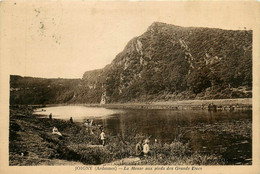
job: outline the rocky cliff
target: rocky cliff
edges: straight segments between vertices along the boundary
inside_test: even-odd
[[[117,55],[110,65],[101,70],[86,72],[82,79],[93,86],[101,85],[99,97],[103,91],[110,102],[144,101],[155,100],[184,99],[191,99],[196,98],[200,99],[223,98],[251,97],[252,79],[252,31],[237,31],[205,28],[183,27],[156,22],[149,27],[145,33],[130,40],[122,52]]]

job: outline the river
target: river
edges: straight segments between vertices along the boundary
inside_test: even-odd
[[[107,135],[119,135],[124,138],[130,134],[137,134],[149,136],[153,142],[156,138],[161,144],[170,143],[176,138],[186,143],[189,143],[192,150],[202,153],[206,153],[210,154],[215,153],[222,156],[225,160],[225,164],[252,164],[252,111],[219,111],[215,112],[202,110],[168,110],[122,109],[108,109],[100,107],[70,106],[57,106],[53,107],[46,107],[42,113],[40,108],[36,113],[48,116],[52,112],[53,118],[69,120],[71,116],[75,122],[83,122],[87,119],[93,119],[95,124],[102,124]]]

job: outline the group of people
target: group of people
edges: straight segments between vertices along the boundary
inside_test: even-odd
[[[90,131],[90,134],[94,135],[93,131],[92,130],[92,126],[96,126],[95,125],[93,122],[93,120],[90,120],[88,118],[84,124],[87,128],[88,131]],[[101,139],[101,143],[104,147],[105,146],[105,142],[106,136],[104,132],[103,126],[101,125],[99,125],[99,128],[101,132],[99,136],[100,141]]]
[[[103,125],[99,126],[99,128],[101,132],[99,138],[101,140],[101,144],[104,146],[105,146],[105,142],[106,136],[104,132],[103,126],[101,126]],[[88,131],[89,129],[93,124],[93,120],[90,120],[88,118],[84,124],[86,126],[87,126]],[[62,136],[62,135],[59,131],[57,127],[56,129],[55,125],[52,130],[52,134]],[[72,123],[73,123],[73,120],[71,116],[69,122]],[[50,119],[52,119],[52,112],[49,116]],[[92,131],[92,129],[90,129],[91,134],[95,134]]]
[[[140,140],[136,145],[136,150],[135,148],[136,152],[136,156],[148,156],[152,155],[150,153],[149,143],[149,139],[145,139],[143,145],[142,142],[144,141]]]
[[[136,156],[147,156],[151,155],[150,152],[149,144],[149,140],[148,138],[144,140],[144,143],[143,140],[140,140],[136,145]],[[106,136],[102,125],[100,126],[99,127],[99,128],[101,132],[99,136],[100,141],[101,139],[101,143],[104,147],[105,146]],[[52,134],[56,134],[57,135],[62,136],[62,135],[55,126],[54,128],[53,126]],[[84,124],[88,127],[92,126],[93,122],[93,120],[89,120],[88,118]],[[73,123],[73,120],[71,116],[70,121],[70,123]],[[49,118],[52,119],[52,114],[51,115],[50,113]]]

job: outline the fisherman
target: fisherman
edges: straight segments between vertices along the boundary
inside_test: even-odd
[[[136,156],[143,156],[142,142],[142,140],[140,140],[136,145],[136,149],[135,147],[136,152]]]
[[[102,142],[102,145],[105,146],[105,137],[106,139],[105,134],[103,129],[100,135],[100,138]]]
[[[53,131],[52,129],[52,134],[56,134],[57,135],[62,136],[62,135],[54,125]]]

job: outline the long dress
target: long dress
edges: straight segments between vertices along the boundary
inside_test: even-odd
[[[136,147],[135,151],[136,149],[136,156],[140,156],[142,153],[142,148],[141,143],[137,143]]]

